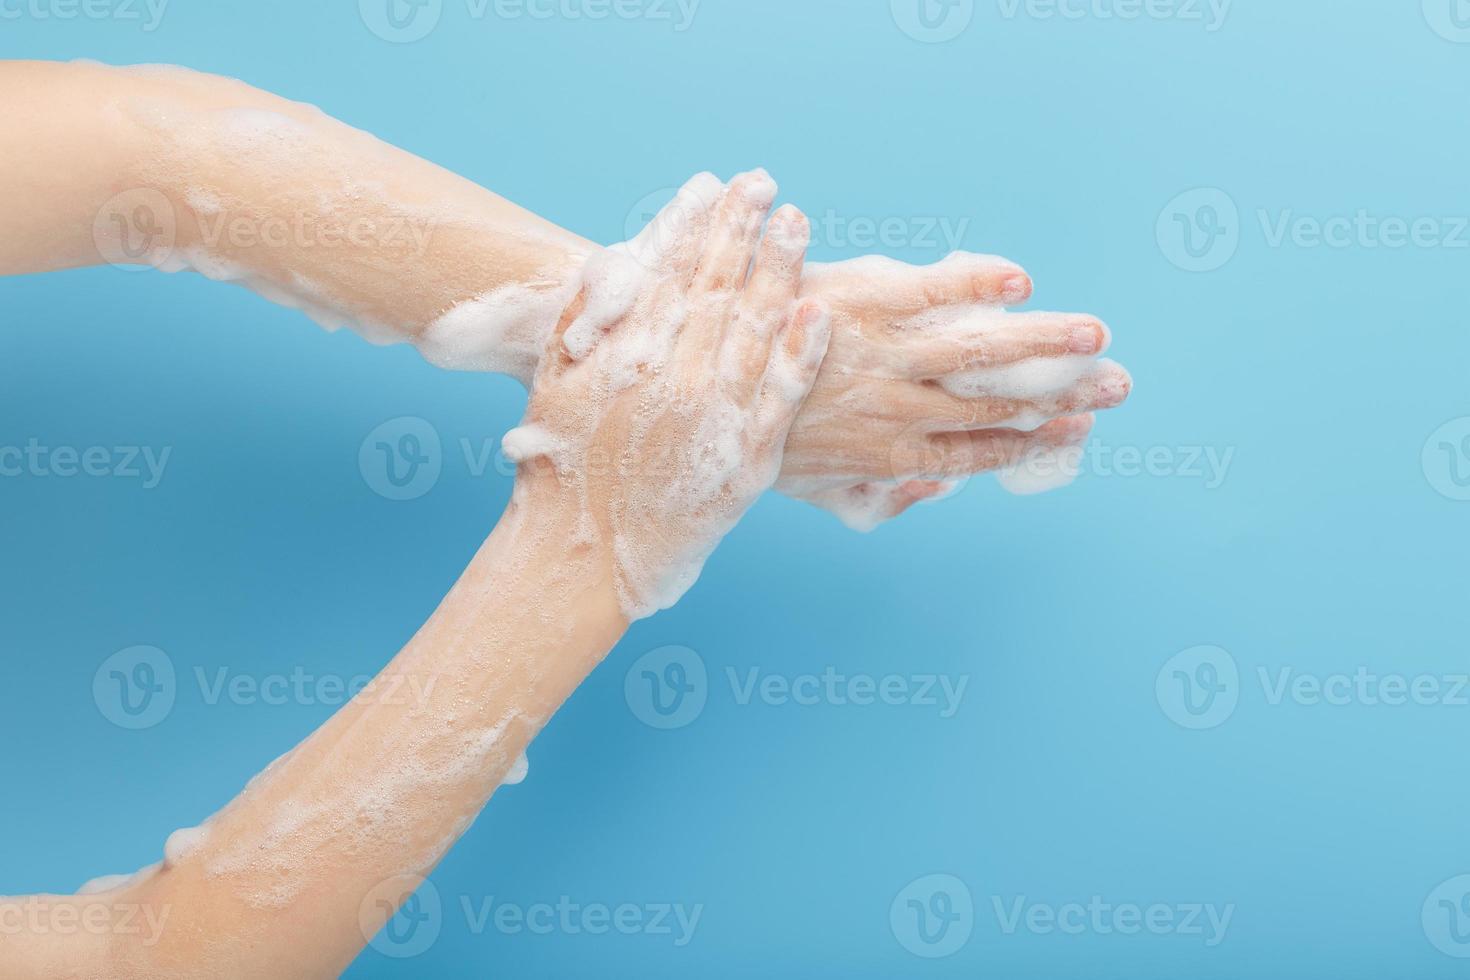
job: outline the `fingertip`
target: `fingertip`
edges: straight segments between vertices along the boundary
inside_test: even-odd
[[[680,190],[680,194],[696,200],[706,207],[712,206],[726,190],[726,184],[710,171],[704,171],[695,175],[687,181]]]
[[[1066,444],[1080,442],[1089,437],[1094,427],[1096,420],[1095,413],[1088,412],[1066,418],[1057,421],[1064,423],[1062,427],[1063,438],[1062,442]]]
[[[771,251],[767,253],[771,260],[788,269],[793,268],[799,260],[803,258],[810,241],[810,225],[804,213],[790,204],[784,205],[773,214],[766,231],[765,246]]]
[[[1068,340],[1068,348],[1070,352],[1078,354],[1100,354],[1108,348],[1111,342],[1111,332],[1105,323],[1095,317],[1084,316],[1077,319],[1070,328]]]
[[[761,167],[735,176],[729,188],[740,200],[749,205],[761,209],[768,209],[774,201],[778,191],[778,185],[768,172]]]
[[[1133,380],[1131,374],[1117,362],[1105,358],[1099,364],[1103,368],[1098,387],[1102,407],[1112,408],[1122,404],[1130,396],[1133,389]]]
[[[787,203],[778,208],[772,217],[772,225],[781,231],[787,241],[793,244],[799,243],[803,247],[810,242],[811,226],[808,217],[797,206]]]
[[[1004,304],[1011,305],[1025,302],[1031,298],[1034,288],[1034,284],[1029,275],[1017,267],[1014,271],[1008,274],[1001,284],[1000,299]]]

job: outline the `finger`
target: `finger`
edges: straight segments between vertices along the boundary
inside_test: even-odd
[[[951,492],[960,484],[955,480],[907,480],[900,483],[887,485],[885,503],[880,512],[881,520],[891,520],[901,515],[916,504],[943,496]]]
[[[958,393],[933,383],[905,384],[894,393],[892,409],[897,417],[929,421],[933,431],[949,429],[970,430],[1001,427],[1027,431],[1036,429],[1051,419],[1115,407],[1125,401],[1131,391],[1132,381],[1127,372],[1114,362],[1105,359],[1087,364],[1088,374],[1075,379],[1070,366],[1062,365],[1061,383],[1046,391],[1026,377],[1014,378],[984,394]],[[1006,397],[1008,389],[1016,397]]]
[[[914,379],[931,379],[958,372],[1014,363],[1032,358],[1101,354],[1108,346],[1112,337],[1106,325],[1094,317],[1077,314],[1041,313],[1008,313],[998,311],[980,314],[944,331],[909,333],[903,334],[904,356]]]
[[[562,349],[574,362],[588,358],[604,336],[625,319],[643,291],[648,275],[647,270],[624,251],[611,248],[600,251],[587,260],[583,270],[583,286],[578,298],[579,309],[571,323],[561,332]]]
[[[785,205],[773,215],[761,244],[752,274],[741,300],[737,319],[732,325],[725,344],[722,375],[735,381],[735,396],[742,404],[750,399],[769,358],[773,339],[790,316],[800,283],[805,254],[810,235],[810,226],[805,216],[793,206]]]
[[[547,349],[547,354],[541,360],[538,366],[538,377],[545,375],[555,377],[576,361],[568,352],[565,343],[565,336],[567,332],[580,316],[586,306],[586,291],[584,286],[564,310],[553,330],[553,339]]]
[[[800,284],[806,251],[810,240],[810,223],[804,214],[793,205],[783,205],[772,217],[761,244],[744,297],[744,304],[747,308],[784,311],[795,298]]]
[[[923,478],[937,481],[1018,465],[1031,453],[1078,445],[1085,441],[1093,426],[1093,415],[1086,414],[1053,420],[1030,434],[1007,429],[942,432],[925,437],[920,441],[895,448],[893,459],[895,479]]]
[[[834,514],[848,527],[863,533],[871,532],[881,524],[898,516],[916,503],[947,493],[957,485],[952,481],[911,480],[898,483],[864,482],[850,486],[822,489],[800,495],[803,499]]]
[[[829,295],[841,295],[845,306],[864,309],[881,309],[896,317],[910,316],[958,305],[1012,305],[1022,303],[1032,295],[1032,281],[1021,266],[1001,257],[956,251],[941,261],[928,266],[916,266],[890,259],[873,256],[815,267],[808,276],[808,287],[822,286]]]
[[[726,185],[712,174],[705,172],[696,175],[684,184],[672,199],[638,235],[627,244],[629,253],[644,267],[669,274],[676,278],[681,289],[687,285],[704,251],[713,211],[725,195]]]
[[[738,176],[733,180],[723,198],[712,214],[712,223],[702,258],[695,273],[690,292],[694,296],[740,289],[744,286],[763,223],[777,192],[777,185],[764,170],[755,170]]]
[[[816,300],[806,300],[797,305],[773,343],[757,396],[755,436],[766,445],[784,445],[792,423],[817,378],[830,338],[830,314],[825,304]]]

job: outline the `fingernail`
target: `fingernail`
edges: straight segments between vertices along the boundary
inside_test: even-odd
[[[1020,302],[1030,297],[1032,285],[1029,277],[1022,275],[1017,275],[1004,280],[1001,293],[1003,301],[1010,303]]]
[[[1070,333],[1069,348],[1073,353],[1082,354],[1098,353],[1103,349],[1107,333],[1106,327],[1098,323],[1090,322],[1072,326]]]

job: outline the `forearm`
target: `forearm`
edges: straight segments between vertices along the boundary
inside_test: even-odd
[[[514,504],[433,616],[372,685],[298,747],[258,776],[241,796],[199,830],[171,837],[164,868],[127,890],[128,900],[171,911],[161,941],[148,949],[128,940],[118,943],[112,968],[148,976],[337,977],[399,902],[465,831],[541,726],[617,641],[627,625],[611,589],[605,560],[567,546],[564,522]],[[360,917],[382,915],[365,927]]]
[[[329,326],[351,322],[376,339],[423,342],[428,356],[454,366],[528,373],[551,313],[528,309],[544,293],[546,309],[558,310],[587,253],[597,247],[457,175],[302,105],[236,81],[173,68],[116,68],[86,63],[0,62],[0,159],[7,228],[0,240],[0,274],[38,271],[115,261],[140,261],[167,269],[194,268],[211,277],[245,282],[277,301],[302,307]],[[473,302],[496,293],[505,302],[489,316]],[[424,336],[449,311],[472,314],[442,322],[441,336]],[[497,327],[508,324],[512,336],[494,336]]]

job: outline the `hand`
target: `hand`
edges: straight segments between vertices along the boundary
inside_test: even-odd
[[[513,508],[557,508],[567,535],[584,546],[591,561],[605,562],[625,614],[632,620],[672,605],[693,583],[716,544],[776,478],[791,425],[815,378],[828,345],[828,312],[819,300],[796,301],[810,227],[804,216],[790,206],[777,212],[763,241],[760,232],[775,196],[775,184],[761,172],[724,184],[705,174],[692,180],[640,238],[596,255],[584,269],[582,292],[562,316],[537,369],[526,419],[504,439],[505,454],[520,465]]]
[[[958,476],[1022,464],[1084,442],[1092,426],[1092,411],[1120,405],[1131,389],[1131,379],[1119,365],[1094,359],[1108,346],[1109,333],[1100,321],[1086,315],[1006,312],[1001,305],[1022,302],[1031,295],[1031,279],[1016,265],[995,257],[958,253],[933,266],[918,267],[875,256],[807,269],[801,296],[824,301],[832,311],[832,341],[818,380],[791,432],[778,490],[831,510],[852,526],[867,530],[901,513],[915,502],[944,493]],[[1057,483],[1032,479],[1014,483],[1017,489],[1032,492]]]

